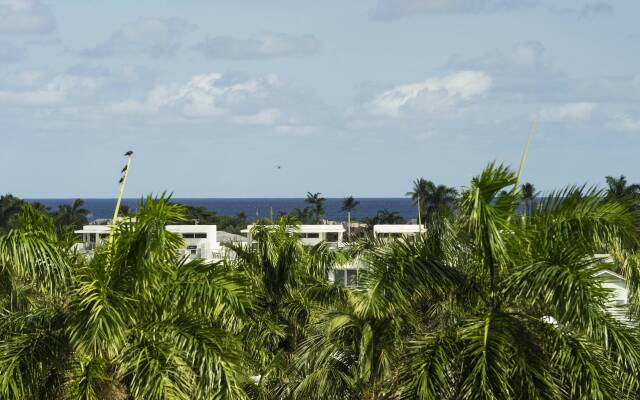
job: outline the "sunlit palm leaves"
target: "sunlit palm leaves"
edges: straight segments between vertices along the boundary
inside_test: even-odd
[[[135,222],[126,220],[116,227],[117,233],[113,242],[98,249],[92,259],[75,258],[47,237],[47,226],[31,224],[29,233],[16,231],[0,238],[3,272],[15,284],[30,284],[32,301],[18,310],[5,309],[0,317],[0,398],[78,398],[87,399],[122,398],[147,399],[244,398],[243,386],[248,378],[244,373],[242,340],[237,336],[252,305],[244,277],[223,265],[200,261],[186,262],[177,256],[182,239],[166,230],[164,225],[180,220],[183,210],[163,197],[144,201]]]
[[[363,286],[339,304],[330,307],[316,319],[309,337],[299,349],[300,368],[306,371],[295,392],[302,397],[323,398],[517,399],[635,398],[639,385],[640,342],[635,322],[617,320],[607,309],[609,293],[596,275],[608,266],[594,254],[619,251],[621,241],[636,241],[636,216],[626,204],[614,201],[595,190],[574,187],[550,195],[523,217],[516,214],[519,199],[512,189],[516,182],[514,173],[504,166],[491,164],[461,193],[455,217],[421,237],[385,243],[356,245],[369,268],[360,281]],[[635,257],[620,251],[627,277],[637,276]]]
[[[164,198],[144,200],[135,221],[124,219],[116,228],[114,240],[87,259],[77,256],[67,233],[58,231],[50,218],[26,206],[13,220],[17,228],[0,237],[0,398],[139,399],[496,399],[634,399],[640,391],[640,331],[636,320],[640,309],[640,256],[632,252],[638,248],[638,209],[627,201],[594,189],[572,187],[550,194],[521,215],[516,211],[521,199],[514,189],[516,175],[507,167],[490,163],[458,196],[455,213],[433,221],[425,233],[395,240],[364,238],[338,251],[323,243],[309,248],[302,244],[293,218],[255,225],[249,245],[229,245],[232,256],[218,263],[180,259],[181,238],[165,230],[166,224],[180,222],[184,210]],[[612,312],[610,294],[598,275],[611,268],[627,278],[633,306]],[[326,280],[334,268],[350,263],[362,264],[357,288],[346,288]]]

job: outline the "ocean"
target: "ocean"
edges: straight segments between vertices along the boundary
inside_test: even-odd
[[[270,215],[270,209],[273,208],[273,215],[277,216],[281,211],[287,213],[297,208],[303,209],[307,205],[302,198],[174,198],[172,201],[196,207],[203,207],[220,215],[234,216],[243,211],[249,220],[254,220],[258,217],[267,219]],[[359,204],[352,213],[352,218],[357,219],[375,216],[378,210],[385,209],[391,212],[396,212],[406,219],[416,218],[416,209],[411,199],[407,198],[358,198]],[[85,203],[84,207],[91,211],[90,220],[112,217],[115,206],[116,199],[84,199]],[[325,204],[325,218],[332,220],[346,220],[346,213],[341,210],[343,198],[327,198]],[[30,202],[40,202],[53,211],[60,205],[72,203],[74,199],[26,199]],[[123,199],[123,204],[135,210],[140,200],[131,198]]]

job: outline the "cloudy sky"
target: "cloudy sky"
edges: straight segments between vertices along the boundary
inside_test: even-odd
[[[524,178],[544,190],[575,183],[601,184],[605,175],[623,175],[640,182],[640,3],[636,0],[597,1],[569,0],[411,0],[298,1],[112,0],[0,0],[0,191],[24,197],[114,197],[117,191],[117,181],[125,150],[136,151],[127,193],[131,197],[168,190],[180,197],[300,197],[309,190],[331,196],[402,196],[418,176],[454,186],[463,185],[490,160],[517,165],[528,131],[536,119],[541,125],[532,145]]]

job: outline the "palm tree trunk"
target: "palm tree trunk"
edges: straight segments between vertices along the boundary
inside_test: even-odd
[[[349,242],[351,239],[351,211],[348,211],[348,218],[347,231],[347,235]]]

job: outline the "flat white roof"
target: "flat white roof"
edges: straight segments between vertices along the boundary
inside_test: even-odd
[[[340,224],[311,224],[309,225],[305,225],[291,226],[290,229],[301,233],[338,233],[345,232],[345,228]],[[245,233],[249,232],[255,225],[252,224],[247,227],[247,229],[243,229],[242,232]],[[268,225],[274,227],[277,225]]]
[[[595,254],[594,257],[595,258],[599,261],[603,262],[604,263],[612,263],[614,262],[613,258],[610,254],[606,253],[603,253],[599,254]]]
[[[166,228],[168,230],[175,233],[188,233],[209,232],[216,232],[216,225],[167,225]]]
[[[216,231],[216,225],[167,225],[166,228],[169,231],[177,233],[190,233],[207,232],[211,233]],[[86,225],[80,230],[73,231],[75,233],[79,234],[88,233],[110,233],[111,225]]]
[[[111,225],[86,225],[80,230],[76,230],[73,232],[79,234],[88,233],[110,233],[111,229]]]
[[[380,224],[372,226],[375,233],[418,233],[426,229],[420,225],[416,224]]]

